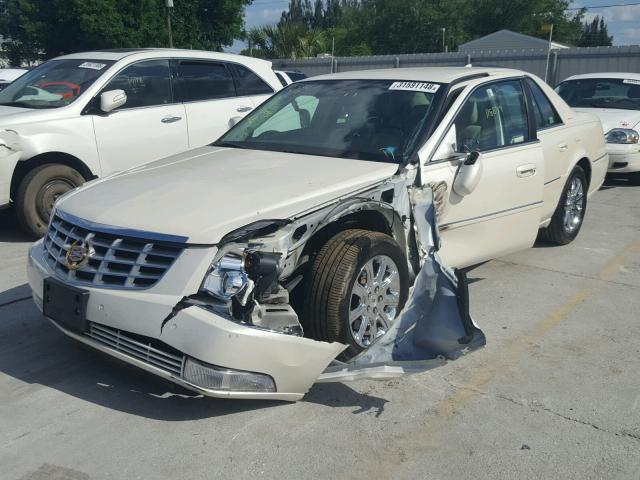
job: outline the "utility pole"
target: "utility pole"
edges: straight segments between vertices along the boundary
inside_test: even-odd
[[[548,74],[550,57],[550,53],[552,48],[552,44],[553,24],[549,24],[551,25],[543,25],[543,31],[547,30],[548,29],[549,30],[549,34],[548,49],[545,70],[545,82],[548,83]]]
[[[447,53],[446,40],[446,28],[444,27],[442,27],[442,44],[443,52]]]
[[[174,47],[173,40],[172,32],[171,17],[171,10],[174,6],[174,4],[173,0],[166,0],[167,16],[167,22],[169,38],[169,47],[172,48]]]

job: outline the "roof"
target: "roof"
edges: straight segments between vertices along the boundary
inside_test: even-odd
[[[610,72],[602,72],[600,73],[592,73],[576,75],[567,78],[563,81],[571,80],[584,79],[627,79],[640,80],[640,73]]]
[[[481,74],[496,76],[522,75],[524,73],[518,70],[502,68],[472,67],[420,67],[416,68],[404,68],[365,70],[345,72],[315,76],[304,81],[340,79],[392,80],[405,81],[419,81],[441,83],[447,84],[465,77]]]
[[[500,30],[460,45],[458,51],[479,50],[531,48],[542,48],[547,49],[549,44],[548,40],[527,35],[506,29]],[[552,49],[570,48],[566,45],[558,42],[552,42]]]
[[[103,50],[91,51],[74,53],[57,57],[57,59],[109,60],[118,61],[127,58],[133,57],[132,60],[147,58],[164,58],[168,57],[177,58],[197,58],[218,60],[225,61],[237,61],[240,56],[242,59],[242,63],[249,64],[253,63],[257,64],[272,63],[261,59],[219,52],[183,49],[157,48],[140,48],[138,49],[125,49]]]

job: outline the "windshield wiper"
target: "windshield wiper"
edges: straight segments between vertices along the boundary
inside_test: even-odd
[[[238,143],[226,141],[218,141],[220,142],[215,142],[210,145],[213,146],[217,146],[235,148],[242,149],[246,149],[250,148],[246,146]]]
[[[41,109],[54,108],[58,108],[58,106],[42,105],[38,106],[34,105],[30,105],[26,103],[20,102],[3,102],[5,103],[0,103],[0,106],[21,107],[19,108]]]

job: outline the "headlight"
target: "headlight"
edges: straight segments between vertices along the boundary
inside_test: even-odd
[[[235,295],[239,293],[246,287],[248,280],[247,276],[244,270],[244,260],[242,256],[234,254],[228,254],[224,256],[213,265],[204,280],[201,289],[221,300],[228,300]]]
[[[637,131],[630,129],[615,128],[608,132],[605,137],[607,143],[622,144],[637,144],[639,140],[639,135]]]

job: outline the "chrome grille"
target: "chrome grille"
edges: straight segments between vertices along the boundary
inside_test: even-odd
[[[66,217],[56,214],[51,221],[44,243],[47,263],[60,277],[71,282],[100,287],[115,287],[131,289],[151,288],[163,276],[184,249],[184,245],[170,242],[151,240],[131,235],[124,236],[114,229],[112,233],[105,229],[99,231]],[[74,242],[90,244],[94,251],[85,265],[75,270],[65,267],[65,257],[70,247]]]
[[[89,331],[85,334],[98,342],[110,348],[167,372],[180,376],[182,372],[182,368],[184,356],[177,351],[171,352],[167,351],[170,347],[165,346],[166,350],[160,345],[152,346],[150,341],[146,342],[143,338],[134,339],[132,334],[124,333],[120,330],[95,323],[89,322]]]

